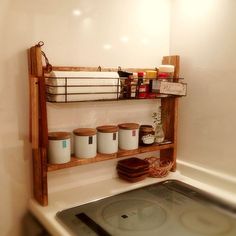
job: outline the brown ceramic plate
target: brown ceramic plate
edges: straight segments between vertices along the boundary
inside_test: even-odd
[[[149,171],[145,171],[134,173],[129,173],[120,169],[117,168],[117,172],[127,176],[127,177],[132,178],[138,177],[142,175],[148,175],[149,173]]]
[[[118,172],[118,174],[119,178],[123,179],[129,182],[133,182],[132,183],[144,180],[147,176],[147,174],[139,176],[139,177],[132,178],[128,177],[127,176],[122,174]]]
[[[149,167],[145,168],[133,169],[126,168],[122,166],[121,166],[118,164],[116,168],[127,173],[133,174],[133,173],[148,172],[150,168]]]
[[[144,169],[149,167],[149,163],[146,161],[135,157],[131,157],[133,158],[130,158],[118,161],[118,166],[123,167],[130,170],[135,170]]]

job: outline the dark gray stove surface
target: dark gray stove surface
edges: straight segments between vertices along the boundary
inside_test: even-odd
[[[57,216],[58,220],[66,226],[70,231],[72,235],[87,236],[155,236],[159,235],[172,236],[236,236],[236,207],[231,206],[200,190],[176,180],[169,180],[130,191],[76,207],[58,212]]]

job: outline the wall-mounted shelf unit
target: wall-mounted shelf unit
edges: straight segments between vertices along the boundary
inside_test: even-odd
[[[48,164],[48,166],[47,170],[50,171],[54,171],[56,170],[68,168],[76,166],[81,165],[98,162],[108,160],[139,154],[148,152],[157,151],[173,148],[174,148],[174,144],[173,143],[170,143],[166,144],[156,144],[149,146],[143,147],[139,147],[138,149],[126,151],[124,150],[119,150],[118,153],[114,154],[99,154],[99,152],[95,158],[77,158],[73,156],[71,157],[71,161],[67,163],[61,164]]]
[[[124,151],[120,150],[117,154],[111,155],[104,155],[98,154],[95,158],[87,159],[79,159],[72,156],[70,162],[63,164],[48,164],[47,161],[48,137],[47,112],[47,87],[45,81],[45,79],[48,75],[47,69],[49,65],[44,66],[42,60],[42,55],[41,44],[32,47],[28,50],[29,72],[30,96],[30,140],[32,144],[33,170],[33,179],[34,197],[40,204],[44,206],[48,205],[48,196],[47,173],[49,172],[81,165],[123,157],[154,151],[160,151],[160,158],[170,158],[174,163],[172,171],[175,171],[176,167],[177,139],[178,98],[178,96],[158,94],[155,98],[161,99],[161,109],[165,114],[165,118],[162,120],[165,137],[169,142],[157,145],[158,144],[146,147],[139,147],[138,149],[130,151]],[[163,58],[162,64],[166,64],[175,65],[175,70],[174,76],[178,82],[179,74],[179,56],[167,56]],[[97,71],[97,68],[93,67],[51,67],[55,71]],[[132,72],[151,70],[147,68],[125,68],[124,70]],[[117,68],[103,68],[102,71],[117,71]]]
[[[97,101],[109,101],[132,100],[138,100],[142,99],[136,96],[134,91],[138,91],[138,78],[132,79],[132,84],[126,84],[126,81],[130,81],[128,77],[111,77],[107,78],[103,77],[98,77],[101,72],[97,72],[97,77],[82,77],[78,77],[78,73],[75,73],[69,76],[70,77],[59,75],[59,76],[54,73],[45,76],[46,91],[47,97],[47,102],[56,103],[86,102]],[[155,91],[150,92],[152,93],[147,93],[147,97],[144,99],[157,99],[167,97],[178,97],[179,95],[166,94]],[[185,88],[186,84],[182,82],[183,78],[165,78],[165,81],[168,82],[168,85],[176,85],[181,88]],[[163,84],[163,79],[156,78],[155,81],[156,83]],[[145,78],[146,81],[152,81],[154,78]],[[133,92],[131,97],[131,87]],[[115,74],[118,76],[118,73]],[[130,93],[128,94],[129,89]],[[82,74],[86,74],[86,72]]]

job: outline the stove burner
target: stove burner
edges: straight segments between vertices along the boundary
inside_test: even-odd
[[[171,180],[155,184],[123,193],[62,211],[57,214],[58,220],[68,227],[75,235],[80,235],[87,236],[91,235],[102,236],[155,236],[159,235],[170,236],[176,235],[181,236],[236,236],[236,208],[198,189],[178,181]]]
[[[232,224],[231,223],[226,216],[220,215],[215,212],[210,210],[206,211],[205,209],[197,209],[190,211],[186,211],[180,216],[180,220],[183,225],[183,226],[192,231],[200,234],[203,235],[219,236],[224,235],[229,232],[232,228]]]
[[[150,230],[158,228],[165,223],[167,216],[166,211],[154,202],[146,200],[138,199],[125,199],[123,200],[115,201],[103,207],[102,212],[102,217],[105,222],[111,226],[123,230],[135,231],[146,230]]]

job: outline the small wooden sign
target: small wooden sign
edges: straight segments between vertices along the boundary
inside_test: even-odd
[[[160,84],[160,93],[165,94],[178,95],[182,96],[186,96],[187,90],[187,85],[186,83],[170,82],[165,81],[161,81]]]

